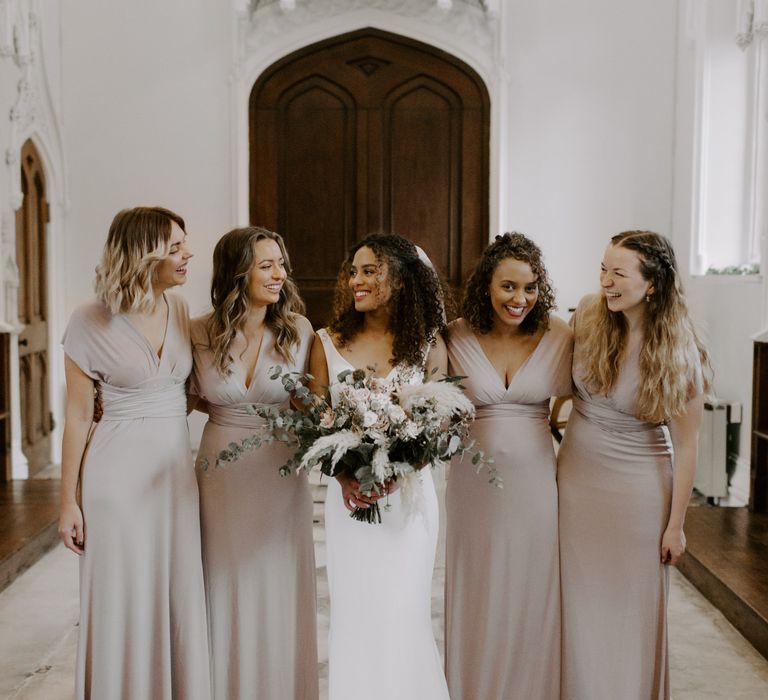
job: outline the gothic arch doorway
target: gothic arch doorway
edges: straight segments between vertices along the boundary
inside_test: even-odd
[[[20,409],[22,450],[28,461],[28,472],[31,477],[50,462],[53,422],[50,410],[49,389],[48,336],[47,228],[49,213],[45,175],[40,156],[31,140],[23,144],[21,155],[21,186],[23,197],[22,204],[16,213],[16,259],[19,272],[18,305],[18,318],[23,327],[18,337]]]
[[[250,153],[250,221],[282,233],[289,247],[295,275],[308,306],[308,316],[316,325],[325,323],[338,268],[347,248],[370,232],[391,231],[407,236],[423,247],[451,286],[459,287],[488,240],[489,119],[490,107],[487,89],[477,73],[455,57],[426,44],[375,29],[364,29],[308,46],[279,60],[263,73],[252,88],[249,105]]]

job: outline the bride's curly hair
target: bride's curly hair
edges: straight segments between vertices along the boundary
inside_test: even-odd
[[[389,302],[389,329],[393,336],[392,361],[394,365],[400,364],[423,365],[426,346],[434,344],[438,335],[445,331],[444,295],[441,283],[435,270],[422,260],[415,245],[404,237],[393,234],[372,234],[355,244],[350,250],[340,269],[335,291],[332,317],[328,326],[342,347],[347,345],[362,328],[365,313],[355,310],[354,297],[349,285],[350,272],[355,253],[364,246],[372,250],[381,266],[380,282],[388,278],[393,293]]]
[[[295,316],[304,312],[304,304],[290,275],[291,269],[288,254],[282,237],[278,234],[261,227],[245,227],[235,229],[222,236],[215,247],[213,255],[213,273],[211,287],[211,301],[213,309],[206,322],[208,341],[213,354],[213,363],[221,376],[230,375],[232,359],[230,348],[238,330],[242,328],[250,309],[249,290],[250,273],[255,261],[254,245],[261,240],[273,240],[279,246],[287,274],[277,302],[267,305],[265,322],[274,335],[276,349],[286,362],[292,361],[292,348],[300,341]]]
[[[492,243],[486,247],[469,278],[464,289],[461,306],[462,315],[476,333],[487,334],[492,330],[495,313],[490,300],[490,286],[493,275],[499,263],[508,258],[527,263],[535,276],[538,289],[538,298],[533,308],[520,325],[521,330],[528,334],[534,334],[541,328],[548,328],[551,311],[556,308],[554,292],[545,266],[540,248],[530,239],[520,232],[511,232],[496,237]]]
[[[637,417],[650,422],[661,423],[681,414],[689,398],[691,384],[695,381],[698,369],[691,358],[691,347],[695,346],[701,366],[704,392],[709,391],[711,370],[709,354],[697,335],[690,317],[680,281],[673,247],[666,237],[650,231],[626,231],[611,237],[611,245],[624,247],[635,252],[639,257],[641,274],[653,287],[653,293],[648,296],[644,306],[644,340],[639,360],[641,378],[635,407]],[[608,308],[603,294],[593,297],[581,312],[576,325],[575,337],[580,362],[585,370],[584,383],[595,393],[608,394],[618,379],[621,356],[627,340],[628,327],[623,313],[613,313]]]

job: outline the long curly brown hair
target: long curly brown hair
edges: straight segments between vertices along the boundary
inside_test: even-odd
[[[517,231],[498,236],[483,252],[465,286],[461,307],[462,315],[476,333],[485,334],[491,331],[495,314],[490,299],[490,286],[493,275],[500,262],[508,258],[527,263],[535,276],[538,289],[538,297],[535,305],[522,322],[519,328],[525,333],[534,334],[541,328],[548,328],[550,312],[556,308],[554,292],[545,266],[540,248],[530,239]]]
[[[692,323],[679,277],[674,249],[666,237],[650,231],[626,231],[611,237],[611,245],[624,247],[637,253],[643,278],[652,284],[653,290],[644,304],[644,340],[639,360],[641,378],[635,407],[637,417],[651,422],[660,423],[683,413],[697,369],[692,365],[691,346],[695,346],[701,366],[704,392],[709,390],[711,367],[709,356]],[[624,313],[609,311],[603,294],[593,298],[582,312],[576,327],[576,344],[585,371],[584,382],[594,393],[607,394],[618,380],[621,357],[628,337],[628,328]]]
[[[389,304],[389,329],[393,336],[392,365],[403,363],[421,366],[425,359],[425,347],[434,343],[437,336],[445,330],[445,324],[442,287],[436,272],[420,258],[415,245],[404,237],[393,234],[372,234],[355,244],[349,251],[338,276],[334,297],[333,314],[328,327],[342,346],[347,345],[362,328],[365,313],[355,310],[354,297],[349,285],[350,271],[355,254],[361,248],[368,247],[375,255],[390,283],[392,294]]]
[[[287,274],[277,302],[267,306],[265,322],[275,336],[275,348],[287,363],[293,360],[291,349],[300,340],[294,315],[304,313],[304,304],[290,275],[290,263],[283,239],[280,235],[260,227],[236,228],[223,236],[215,246],[213,257],[213,273],[211,287],[211,301],[213,309],[206,323],[206,329],[216,368],[223,377],[231,373],[230,366],[233,360],[230,354],[230,347],[236,336],[236,332],[243,327],[250,309],[249,286],[250,271],[255,263],[254,249],[256,242],[266,239],[275,241],[279,246]]]

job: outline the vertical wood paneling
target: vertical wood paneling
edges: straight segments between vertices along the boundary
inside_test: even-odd
[[[50,433],[52,429],[49,403],[47,304],[47,255],[46,232],[48,213],[45,178],[40,157],[32,143],[27,140],[22,149],[21,160],[22,204],[16,216],[17,264],[19,268],[19,318],[24,327],[19,336],[20,381],[22,437],[22,449],[29,462],[29,472],[33,474],[48,464],[50,457]]]
[[[488,239],[488,147],[489,107],[486,89],[476,74],[459,60],[421,43],[370,28],[338,37],[292,53],[268,69],[253,87],[250,103],[250,221],[278,230],[286,237],[298,282],[314,325],[326,323],[334,279],[347,247],[371,232],[392,231],[407,236],[423,247],[449,282],[458,287]]]

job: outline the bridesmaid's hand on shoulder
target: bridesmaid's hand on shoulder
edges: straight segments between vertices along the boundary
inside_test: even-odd
[[[663,534],[661,545],[661,562],[666,565],[676,565],[686,549],[686,539],[682,528],[668,527]]]
[[[79,555],[83,554],[84,550],[84,535],[83,518],[81,510],[77,503],[64,504],[61,509],[58,530],[59,536],[67,548]]]

